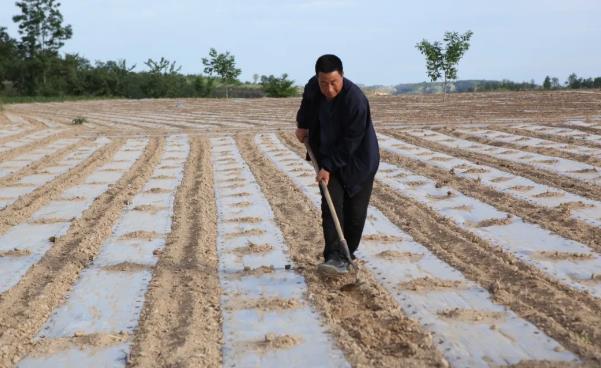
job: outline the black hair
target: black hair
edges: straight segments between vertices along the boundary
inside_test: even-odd
[[[316,62],[315,67],[315,73],[317,74],[321,72],[326,73],[330,73],[334,71],[338,71],[342,76],[343,72],[343,67],[341,59],[335,55],[331,54],[326,54],[319,57]]]

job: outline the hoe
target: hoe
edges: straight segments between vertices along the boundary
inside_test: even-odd
[[[351,257],[347,242],[345,238],[334,206],[329,192],[326,183],[320,180],[319,184],[322,190],[335,225],[339,240],[339,244],[342,249],[346,259],[356,272],[358,271],[357,267],[353,261]],[[320,170],[313,152],[310,146],[307,138],[305,138],[304,143],[314,168],[317,174]]]

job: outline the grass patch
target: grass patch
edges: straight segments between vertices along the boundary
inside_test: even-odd
[[[81,116],[78,116],[73,119],[72,120],[72,124],[75,125],[82,125],[82,124],[87,122],[87,119],[85,117]]]

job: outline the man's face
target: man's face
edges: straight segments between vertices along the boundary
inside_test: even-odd
[[[336,71],[328,73],[319,72],[317,76],[318,81],[321,93],[325,96],[327,100],[331,100],[335,98],[339,94],[342,89],[343,85],[343,75]]]

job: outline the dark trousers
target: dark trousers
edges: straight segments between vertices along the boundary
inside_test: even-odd
[[[355,252],[359,245],[367,215],[367,210],[373,186],[373,178],[365,183],[360,191],[351,197],[346,192],[342,184],[335,174],[331,173],[328,185],[328,189],[350,251],[351,255]],[[338,242],[339,238],[336,229],[335,225],[325,198],[322,191],[322,201],[321,205],[322,215],[322,222],[325,244],[323,254],[326,261],[336,254],[345,259],[343,250],[340,247]]]

